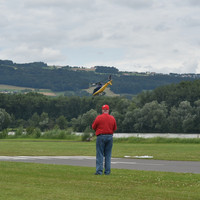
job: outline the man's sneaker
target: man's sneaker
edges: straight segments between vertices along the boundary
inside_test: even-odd
[[[93,174],[96,175],[101,175],[103,174],[95,173]]]

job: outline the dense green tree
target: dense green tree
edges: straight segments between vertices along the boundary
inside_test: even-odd
[[[192,122],[190,122],[189,126],[191,127],[190,130],[186,131],[189,132],[199,133],[200,131],[200,99],[194,102],[193,113],[194,113],[192,117]],[[191,131],[192,130],[194,131]]]
[[[92,109],[90,110],[84,114],[82,116],[82,124],[84,131],[88,126],[91,130],[91,126],[93,122],[97,116],[98,115],[96,110]]]
[[[144,106],[144,104],[150,102],[154,100],[158,101],[158,103],[162,103],[160,102],[165,101],[167,106],[170,107],[177,106],[183,101],[188,101],[193,105],[196,100],[200,99],[200,80],[197,80],[193,81],[183,81],[178,84],[172,84],[159,87],[154,90],[150,92],[151,91],[144,92],[138,95],[136,99],[137,103],[138,101],[139,106]]]
[[[38,127],[40,122],[40,115],[39,117],[38,113],[34,113],[30,119],[29,122],[29,126],[34,127]]]
[[[84,128],[82,124],[82,117],[80,116],[77,118],[72,118],[71,123],[71,125],[74,131],[81,132],[85,129]]]
[[[94,120],[98,114],[96,113],[98,112],[93,109],[92,109],[82,115],[78,115],[80,116],[76,119],[74,117],[71,122],[72,124],[72,128],[73,126],[74,130],[81,132],[83,132],[85,130],[87,129],[85,128],[89,129],[87,128],[91,129],[91,126]]]
[[[178,107],[173,106],[171,109],[170,114],[168,118],[169,128],[170,132],[175,132],[177,133],[186,132],[190,131],[189,132],[193,131],[192,128],[193,125],[192,125],[195,118],[195,116],[193,113],[193,109],[191,105],[190,106],[190,102],[186,101],[181,101]]]
[[[128,133],[135,132],[135,130],[134,126],[136,122],[135,119],[134,115],[136,115],[134,114],[140,110],[138,109],[133,110],[135,111],[127,111],[122,122],[122,132]],[[117,126],[120,126],[118,123]]]
[[[8,113],[3,109],[0,108],[0,131],[4,129],[8,128],[11,121],[11,117],[10,117],[9,113]]]
[[[135,121],[134,128],[137,132],[164,132],[166,131],[167,123],[166,125],[167,117],[167,109],[165,104],[163,101],[160,105],[157,101],[152,101],[152,102],[145,104],[144,107],[140,108],[134,110],[133,115],[134,113],[133,117]]]
[[[62,131],[63,128],[64,129],[66,129],[68,127],[68,123],[65,117],[63,115],[61,116],[60,117],[56,119],[56,123]]]
[[[117,128],[116,132],[123,132],[123,125],[124,115],[120,114],[118,111],[114,111],[110,114],[113,115],[115,117],[117,125]]]
[[[39,125],[42,131],[43,130],[48,129],[49,122],[49,118],[48,113],[43,112],[40,117],[40,120]]]
[[[99,66],[95,66],[95,71],[100,73],[104,73],[115,74],[119,72],[119,70],[117,68],[113,67]]]

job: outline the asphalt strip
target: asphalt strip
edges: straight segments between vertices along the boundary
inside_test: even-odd
[[[112,158],[111,163],[112,168],[121,169],[139,170],[152,171],[174,172],[181,173],[193,173],[200,174],[200,162],[194,161],[172,161],[160,160],[144,159],[116,158]],[[95,167],[96,165],[96,157],[92,156],[0,156],[0,161],[22,162],[37,163],[49,164],[64,165],[78,166]]]

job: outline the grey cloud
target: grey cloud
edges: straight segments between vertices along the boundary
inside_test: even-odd
[[[65,58],[59,50],[51,48],[36,48],[29,46],[27,46],[26,44],[22,44],[20,45],[15,47],[11,49],[6,49],[0,52],[3,59],[9,59],[13,60],[17,62],[21,62],[22,59],[23,61],[24,62],[40,61],[49,62],[57,62],[65,60]]]
[[[109,35],[108,38],[110,40],[120,40],[124,38],[124,35],[118,33],[114,34],[116,33]]]
[[[184,17],[183,17],[180,19],[178,20],[184,25],[190,27],[196,27],[200,26],[200,16],[186,16]]]
[[[200,1],[198,0],[186,0],[174,1],[172,0],[172,3],[179,6],[194,6],[192,7],[196,6],[200,6]]]
[[[200,6],[200,1],[198,0],[188,0],[188,3],[193,6]]]
[[[74,37],[75,40],[86,42],[91,41],[95,41],[101,39],[103,37],[103,33],[100,31],[95,31],[93,32],[83,33],[79,35]]]
[[[158,24],[155,28],[155,30],[160,31],[167,31],[171,29],[169,26],[162,22],[163,23]]]
[[[115,3],[121,6],[123,6],[135,9],[141,9],[150,8],[153,4],[153,0],[122,0],[124,1],[120,0],[111,0],[112,3]]]
[[[56,8],[56,7],[61,9],[65,9],[67,11],[71,9],[84,9],[93,7],[93,6],[95,2],[94,0],[36,0],[32,1],[24,1],[24,6],[27,7],[31,8],[35,7],[40,8]]]
[[[191,59],[193,60],[188,60],[184,62],[183,63],[181,67],[180,68],[182,73],[196,73],[198,68],[198,62],[199,61],[195,60]]]

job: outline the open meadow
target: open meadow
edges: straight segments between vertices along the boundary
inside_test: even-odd
[[[109,176],[93,176],[95,169],[92,167],[84,167],[66,166],[46,164],[23,163],[15,162],[0,162],[0,199],[12,200],[41,199],[51,200],[56,199],[62,200],[67,199],[113,199],[122,199],[155,200],[196,200],[200,199],[200,174],[161,172],[157,172],[117,169],[112,169],[112,174]],[[11,139],[7,140],[0,140],[0,156],[6,156],[27,155],[32,156],[36,155],[69,156],[77,155],[88,156],[95,156],[95,142],[74,142],[50,140]],[[115,142],[113,149],[113,157],[123,157],[126,155],[132,156],[137,155],[153,155],[154,159],[173,160],[187,160],[200,161],[200,145],[192,143],[187,144],[179,143],[173,143],[157,144],[127,143]]]
[[[30,92],[36,92],[49,96],[56,96],[56,93],[53,92],[49,89],[38,89],[25,87],[21,87],[17,86],[9,85],[0,84],[0,93],[18,93],[25,92],[23,93]]]

